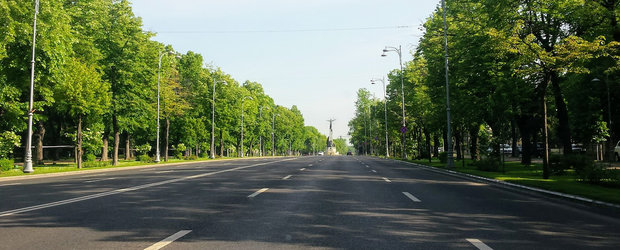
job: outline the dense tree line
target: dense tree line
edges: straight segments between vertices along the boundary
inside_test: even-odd
[[[618,25],[619,1],[613,0],[458,0],[447,0],[446,6],[449,59],[450,92],[454,149],[457,158],[462,158],[465,144],[472,158],[477,159],[491,147],[493,152],[498,152],[500,144],[510,144],[515,154],[519,151],[517,145],[522,145],[521,162],[528,165],[540,146],[557,148],[565,155],[573,153],[573,144],[582,144],[594,154],[596,144],[606,141],[605,157],[614,157],[610,150],[618,139],[620,132],[618,126],[613,126],[619,115],[620,106],[617,99],[620,93],[618,64],[620,29]],[[446,138],[446,98],[442,8],[438,7],[423,25],[424,33],[413,53],[414,59],[406,64],[404,71],[396,70],[390,72],[387,89],[388,127],[391,154],[401,155],[399,144],[400,75],[404,73],[408,131],[406,144],[408,152],[418,158],[425,158],[437,155]],[[349,124],[354,145],[362,145],[371,138],[377,153],[385,154],[384,140],[381,136],[383,123],[383,102],[369,96],[366,90],[360,90],[357,103],[357,115]],[[373,136],[364,136],[364,129],[373,127]],[[369,117],[374,117],[369,125],[363,125]],[[545,116],[548,126],[545,131]],[[546,167],[544,175],[549,176]]]
[[[43,145],[74,145],[78,167],[82,167],[82,159],[108,161],[110,157],[115,166],[122,154],[128,160],[135,152],[153,156],[155,149],[157,118],[157,93],[158,73],[161,73],[161,152],[166,161],[169,155],[210,155],[212,112],[215,103],[215,156],[241,155],[241,144],[245,155],[275,155],[308,153],[324,150],[326,138],[315,127],[304,126],[303,116],[296,106],[288,108],[277,105],[273,99],[265,94],[260,83],[248,81],[240,83],[216,67],[205,64],[202,55],[190,51],[185,54],[174,52],[173,47],[151,40],[154,34],[143,30],[141,19],[133,14],[130,1],[88,0],[80,1],[58,0],[40,1],[37,28],[35,77],[34,130],[35,162],[39,163],[45,158],[65,158],[69,154],[60,150],[43,150]],[[34,1],[0,0],[0,146],[0,158],[21,158],[23,149],[15,150],[26,138],[30,61],[33,29]],[[241,118],[242,114],[244,136],[241,142]]]

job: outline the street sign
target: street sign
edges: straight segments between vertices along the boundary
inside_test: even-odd
[[[401,130],[401,134],[402,132],[403,134],[407,132],[407,128],[408,127],[405,126],[401,127],[400,132]]]

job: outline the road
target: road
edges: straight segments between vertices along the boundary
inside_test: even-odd
[[[591,212],[588,207],[506,189],[498,186],[448,175],[396,161],[358,156],[247,159],[230,161],[214,161],[171,166],[148,167],[110,172],[93,172],[70,176],[6,181],[0,181],[0,249],[303,249],[617,249],[620,245],[620,219]]]

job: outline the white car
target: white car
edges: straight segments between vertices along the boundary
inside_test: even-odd
[[[319,157],[320,156],[323,156],[324,154],[324,152],[318,152]]]

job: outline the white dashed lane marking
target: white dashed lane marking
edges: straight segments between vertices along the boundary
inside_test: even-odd
[[[268,190],[270,189],[268,188],[263,188],[259,190],[248,196],[248,198],[252,198],[257,196],[262,193],[267,191]]]
[[[478,239],[465,239],[469,242],[476,247],[481,250],[493,250],[493,249]]]
[[[421,200],[419,200],[419,199],[408,192],[402,192],[404,195],[410,199],[415,202],[421,202]]]
[[[163,240],[158,242],[147,248],[144,249],[147,250],[157,250],[162,248],[191,232],[193,230],[182,230],[168,237]]]

